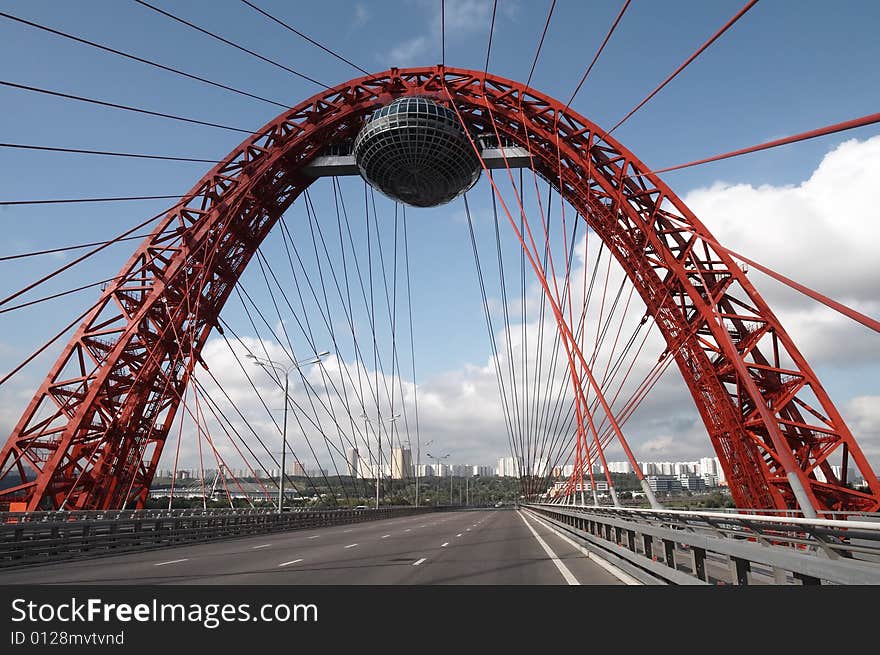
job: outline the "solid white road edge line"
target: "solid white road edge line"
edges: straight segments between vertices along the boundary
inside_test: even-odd
[[[581,585],[577,579],[565,565],[556,555],[554,551],[550,547],[538,534],[522,513],[520,513],[521,518],[560,572],[568,585]]]
[[[554,532],[565,541],[579,550],[584,555],[590,559],[627,585],[642,585],[642,583],[601,557],[574,541],[555,527],[532,513],[532,517]]]

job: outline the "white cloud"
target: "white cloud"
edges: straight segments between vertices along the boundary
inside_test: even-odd
[[[475,34],[484,33],[488,36],[493,4],[492,0],[446,0],[445,5],[445,33],[447,62],[453,52],[453,48]],[[439,58],[441,45],[441,5],[437,2],[420,2],[421,7],[426,15],[426,31],[411,38],[395,46],[386,54],[379,55],[378,59],[388,65],[401,67],[426,63],[424,57],[435,51]],[[519,13],[519,3],[514,1],[499,3],[496,19],[496,29],[499,19],[515,20]]]
[[[410,62],[417,58],[422,56],[428,49],[429,41],[427,37],[423,35],[408,40],[394,47],[387,56],[389,63],[396,65],[405,65],[406,62]]]
[[[853,432],[860,447],[866,457],[873,466],[875,473],[880,473],[880,395],[867,396],[869,395],[853,397],[841,410],[847,423]]]
[[[876,254],[876,245],[880,240],[880,209],[865,192],[880,180],[880,139],[879,135],[866,141],[848,140],[829,152],[809,179],[800,184],[785,187],[717,184],[685,194],[683,200],[710,229],[724,246],[870,316],[880,315],[880,298],[877,294],[877,282],[880,278],[880,258]],[[805,296],[773,280],[753,268],[748,274],[809,361],[862,364],[868,359],[879,362],[876,334]]]

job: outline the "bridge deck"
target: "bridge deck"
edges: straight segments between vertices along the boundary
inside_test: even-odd
[[[255,536],[240,539],[0,571],[0,584],[31,583],[123,584],[340,584],[493,584],[562,585],[576,582],[585,585],[622,583],[539,522],[529,517],[529,523],[558,559],[558,566],[523,521],[522,512],[506,510],[472,510],[413,516],[332,527]]]

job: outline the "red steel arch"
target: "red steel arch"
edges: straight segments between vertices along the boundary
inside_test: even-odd
[[[0,492],[0,507],[99,509],[120,507],[130,500],[142,507],[164,444],[194,366],[226,300],[257,247],[289,205],[312,182],[300,170],[328,144],[354,136],[368,113],[402,95],[421,94],[446,103],[451,96],[465,120],[478,130],[498,132],[530,150],[538,172],[574,206],[609,247],[648,307],[668,344],[664,356],[674,356],[698,408],[739,507],[791,509],[809,503],[816,511],[841,510],[876,511],[880,506],[880,484],[837,409],[782,326],[739,267],[674,193],[633,155],[595,125],[557,101],[516,82],[480,72],[438,66],[389,71],[356,79],[322,92],[286,112],[249,137],[181,199],[137,249],[72,338],[38,390],[0,453],[0,476],[16,469],[26,482]],[[854,491],[834,474],[827,458],[842,451],[870,484],[867,492]],[[796,499],[792,484],[805,491]],[[25,466],[37,472],[26,479]]]

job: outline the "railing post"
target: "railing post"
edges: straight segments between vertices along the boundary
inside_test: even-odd
[[[798,573],[793,573],[794,578],[800,580],[803,585],[820,585],[822,581],[818,578],[804,574]]]
[[[675,569],[675,543],[671,540],[667,539],[663,539],[664,557],[665,564],[669,567]]]
[[[648,534],[642,534],[642,539],[644,552],[645,556],[649,559],[653,559],[653,536]]]
[[[696,577],[703,581],[707,580],[706,572],[705,568],[706,550],[702,548],[693,546],[690,550],[691,556],[691,567],[693,572]]]
[[[636,552],[636,548],[635,531],[630,529],[626,530],[627,540],[627,546],[630,551]]]
[[[787,582],[787,574],[785,570],[779,567],[772,567],[774,582],[774,584],[779,585],[785,585]]]
[[[734,584],[744,586],[749,584],[748,578],[748,574],[750,570],[750,561],[738,557],[730,556],[730,566]]]

